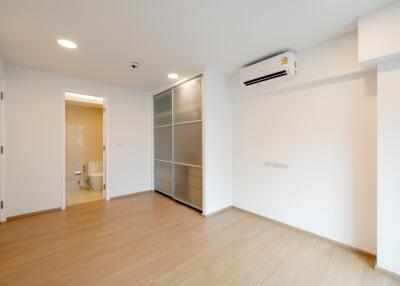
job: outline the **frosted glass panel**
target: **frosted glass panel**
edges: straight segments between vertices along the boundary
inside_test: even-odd
[[[172,157],[172,127],[168,126],[170,127],[163,127],[155,128],[154,131],[154,144],[155,152],[154,150],[155,159],[171,161]]]
[[[154,97],[154,155],[155,159],[154,164],[154,186],[156,190],[197,208],[202,209],[202,109],[201,87],[202,79],[198,78],[192,80]]]
[[[155,161],[154,164],[154,170],[155,174],[154,179],[155,185],[155,189],[166,194],[171,195],[172,195],[172,164],[170,163]]]
[[[202,115],[201,112],[201,79],[197,78],[186,83],[174,89],[174,122],[177,123],[197,120],[201,120]]]
[[[174,167],[174,177],[175,181],[174,194],[175,197],[186,202],[188,202],[195,206],[201,209],[202,207],[202,169],[200,168],[184,166],[175,164]]]
[[[172,123],[172,91],[168,91],[164,93],[154,97],[154,125],[157,126],[167,125]]]
[[[174,127],[174,156],[175,154],[174,162],[183,163],[199,166],[203,165],[202,164],[202,122],[195,122],[191,123],[176,125]]]

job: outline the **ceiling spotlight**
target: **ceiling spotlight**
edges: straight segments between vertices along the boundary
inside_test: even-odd
[[[168,78],[173,79],[177,79],[179,76],[178,75],[174,73],[170,73],[169,75],[168,73]]]
[[[77,44],[69,40],[65,39],[60,39],[56,42],[59,42],[57,43],[63,47],[70,49],[75,49],[77,48]]]

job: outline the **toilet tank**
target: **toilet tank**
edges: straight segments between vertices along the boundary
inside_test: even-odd
[[[103,171],[103,163],[101,162],[89,162],[87,167],[88,173],[89,176],[94,173],[102,173]]]

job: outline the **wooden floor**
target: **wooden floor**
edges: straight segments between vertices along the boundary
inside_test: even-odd
[[[156,193],[147,193],[138,196],[106,202],[102,201],[73,206],[64,211],[45,214],[0,224],[0,285],[113,285],[272,285],[276,286],[295,285],[338,285],[342,286],[355,285],[400,285],[400,283],[373,270],[374,260],[308,234],[297,231],[236,209],[229,210],[213,217],[205,219],[197,212]]]

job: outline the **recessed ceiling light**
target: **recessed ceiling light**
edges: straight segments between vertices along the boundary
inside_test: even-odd
[[[63,47],[70,49],[75,49],[77,48],[77,44],[69,40],[65,39],[60,39],[56,42],[59,42],[57,43]]]
[[[170,73],[169,75],[168,73],[168,78],[173,79],[177,79],[178,77],[178,75],[174,73]]]

